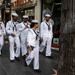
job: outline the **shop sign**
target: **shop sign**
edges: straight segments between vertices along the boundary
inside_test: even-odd
[[[12,7],[19,6],[23,5],[27,3],[33,2],[33,0],[17,0],[11,3],[11,5]]]

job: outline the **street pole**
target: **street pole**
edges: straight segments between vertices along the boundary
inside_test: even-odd
[[[4,23],[6,24],[5,16],[6,8],[6,0],[5,0],[5,4],[4,13]]]
[[[10,1],[10,20],[11,18],[11,0]]]

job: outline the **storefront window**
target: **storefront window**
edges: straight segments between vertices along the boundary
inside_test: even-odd
[[[25,11],[25,15],[28,15],[29,16],[29,20],[31,23],[32,19],[34,19],[35,14],[34,13],[34,8],[32,9],[26,9]]]
[[[54,0],[43,0],[43,13],[42,18],[44,21],[45,14],[49,14],[52,15],[53,11],[54,4]]]

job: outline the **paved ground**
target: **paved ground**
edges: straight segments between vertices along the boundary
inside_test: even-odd
[[[43,54],[40,54],[40,68],[42,72],[39,74],[40,73],[35,73],[32,68],[33,67],[31,62],[31,65],[29,67],[25,67],[24,65],[24,61],[21,56],[20,60],[21,59],[20,63],[19,61],[18,63],[15,59],[15,62],[13,63],[10,62],[9,57],[9,53],[8,44],[5,44],[4,48],[3,46],[2,56],[0,58],[0,75],[52,75],[52,71],[53,73],[52,69],[55,68],[57,68],[58,60],[58,55],[59,53],[55,51],[52,51],[52,54],[54,58],[52,59],[47,58],[44,56],[44,52]]]

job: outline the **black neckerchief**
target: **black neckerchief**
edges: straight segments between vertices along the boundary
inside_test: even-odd
[[[17,28],[16,25],[17,23],[15,25],[13,21],[14,28],[13,26],[13,30],[16,30],[17,32]]]
[[[26,22],[27,24],[26,26],[24,21],[23,23],[26,27],[28,24],[28,22]]]
[[[36,40],[38,40],[38,35],[35,31],[34,28],[33,30],[36,35]]]
[[[51,30],[50,23],[48,25],[47,22],[45,22],[48,27],[49,32]]]

